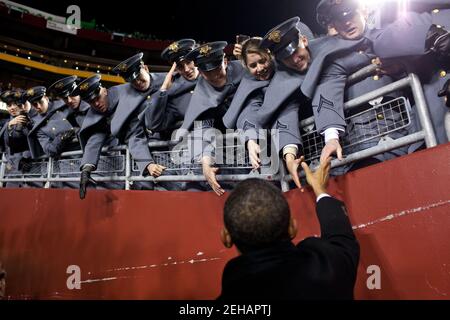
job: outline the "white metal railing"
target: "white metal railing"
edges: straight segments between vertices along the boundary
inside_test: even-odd
[[[411,118],[409,101],[405,97],[401,97],[376,105],[362,112],[352,115],[345,120],[349,123],[356,116],[363,125],[358,126],[358,132],[349,130],[342,140],[344,151],[346,155],[344,161],[332,160],[332,167],[342,166],[360,160],[424,140],[428,148],[437,145],[436,140],[422,88],[418,77],[414,74],[410,74],[405,78],[346,102],[344,108],[347,112],[376,98],[401,89],[410,88],[414,98],[416,112],[421,124],[422,130],[401,137],[397,139],[388,139],[389,135],[396,131],[403,130],[411,125]],[[105,148],[99,162],[97,171],[93,172],[93,178],[97,181],[120,181],[125,183],[125,189],[130,189],[131,184],[137,181],[151,181],[155,182],[172,181],[207,181],[201,173],[201,164],[189,158],[184,162],[174,161],[174,150],[170,149],[178,141],[160,141],[148,143],[155,161],[167,167],[164,174],[158,178],[141,176],[126,146],[115,147],[111,149]],[[0,183],[11,182],[43,182],[48,189],[55,182],[79,181],[79,170],[82,152],[77,151],[63,153],[59,159],[45,158],[33,161],[28,172],[7,171],[5,154],[0,167]],[[245,180],[250,176],[279,182],[284,192],[289,190],[289,183],[292,178],[286,171],[276,152],[268,153],[265,156],[263,152],[262,166],[260,170],[252,170],[246,153],[236,156],[233,164],[219,165],[223,174],[217,174],[218,181],[238,181]],[[314,127],[314,117],[302,121],[300,126],[304,145],[305,158],[315,166],[319,157],[324,144],[322,136],[317,133]],[[373,72],[373,67],[366,67],[350,77],[351,81]],[[378,140],[376,144],[368,149],[352,152],[352,149],[363,143]],[[395,121],[386,121],[394,112],[397,116]],[[364,130],[364,120],[371,130]],[[238,148],[238,143],[232,147],[228,146],[223,148]],[[160,149],[166,147],[165,151]],[[305,176],[302,171],[300,175]]]

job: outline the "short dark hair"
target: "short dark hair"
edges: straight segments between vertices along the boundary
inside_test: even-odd
[[[279,189],[269,182],[255,178],[251,178],[239,183],[229,196],[225,203],[224,210],[224,223],[234,243],[241,252],[263,248],[269,245],[282,240],[289,240],[289,230],[290,212],[289,205]]]

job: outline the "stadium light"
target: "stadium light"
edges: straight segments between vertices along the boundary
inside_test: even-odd
[[[403,12],[407,10],[409,0],[358,0],[359,2],[360,3],[368,9],[375,10],[379,8],[383,7],[383,5],[390,2],[391,3],[396,2],[400,11]]]
[[[388,3],[393,3],[397,5],[397,18],[402,18],[406,16],[409,6],[409,0],[358,0],[361,5],[365,8],[367,12],[372,18],[374,25],[377,26],[380,22],[384,5]]]

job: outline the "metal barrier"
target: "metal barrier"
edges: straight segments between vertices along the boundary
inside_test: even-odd
[[[372,103],[373,107],[345,118],[350,125],[356,117],[359,123],[358,130],[348,130],[342,141],[344,152],[346,156],[343,161],[333,160],[332,167],[336,167],[360,160],[423,140],[428,148],[437,145],[436,140],[422,88],[418,76],[410,73],[407,77],[354,99],[345,103],[344,108],[346,112],[350,111],[375,99],[391,92],[410,87],[414,98],[416,112],[423,130],[395,139],[389,139],[390,134],[406,128],[411,125],[411,118],[409,101],[404,97],[377,104]],[[207,181],[201,173],[201,164],[186,156],[186,161],[178,162],[173,161],[174,157],[180,150],[175,151],[170,149],[177,141],[161,141],[148,143],[155,161],[167,167],[163,176],[157,178],[141,176],[136,165],[136,161],[132,159],[129,150],[124,146],[117,147],[110,149],[104,148],[97,168],[92,177],[99,182],[105,181],[125,182],[125,189],[129,189],[134,182],[139,181],[161,182],[166,181]],[[62,153],[61,159],[46,158],[34,161],[29,172],[21,174],[17,172],[8,173],[6,169],[6,159],[3,154],[0,170],[0,183],[11,182],[45,182],[45,187],[49,188],[55,182],[79,181],[80,151]],[[259,171],[252,170],[247,153],[237,155],[235,149],[243,147],[237,144],[233,147],[227,146],[223,153],[234,153],[235,164],[218,165],[225,174],[217,174],[217,181],[240,181],[252,176],[280,183],[283,191],[289,190],[289,183],[293,178],[286,173],[283,163],[275,152],[262,159],[262,167]],[[302,121],[300,125],[304,144],[305,159],[313,164],[313,168],[317,163],[324,144],[323,137],[317,133],[314,127],[314,117]],[[368,66],[350,77],[353,82],[374,72],[374,67]],[[356,152],[351,152],[352,148],[376,139],[380,141],[375,146]],[[396,114],[395,121],[386,121]],[[165,146],[166,150],[159,150]],[[301,172],[302,178],[305,173]]]
[[[436,146],[437,142],[430,116],[429,111],[420,81],[417,75],[411,73],[407,77],[351,100],[344,104],[344,110],[348,112],[364,104],[374,100],[389,93],[406,88],[410,87],[414,99],[416,112],[422,129],[418,131],[394,140],[388,138],[388,134],[410,125],[409,103],[404,97],[390,101],[387,103],[375,106],[364,112],[369,113],[383,114],[380,118],[376,117],[377,124],[385,119],[386,112],[391,112],[395,108],[399,108],[400,119],[395,123],[383,125],[379,126],[378,134],[368,137],[364,134],[359,137],[359,141],[355,141],[351,134],[347,133],[344,139],[344,149],[356,144],[366,141],[381,138],[376,146],[347,155],[343,161],[336,159],[332,161],[331,166],[333,168],[341,166],[379,154],[418,142],[424,140],[427,148]],[[320,155],[317,150],[323,145],[323,138],[310,129],[314,124],[314,118],[311,117],[302,121],[300,125],[301,129],[310,130],[307,134],[313,135],[313,138],[307,137],[309,141],[313,141],[308,146],[311,154],[306,154],[306,158],[314,162]],[[285,188],[292,179],[291,175],[284,175],[282,185]],[[373,72],[373,68],[366,68],[367,73]],[[299,176],[304,177],[304,172],[301,172]]]

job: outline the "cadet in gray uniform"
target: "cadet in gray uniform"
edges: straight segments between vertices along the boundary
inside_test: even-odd
[[[48,91],[50,95],[53,99],[63,100],[65,104],[71,111],[68,116],[67,120],[71,123],[73,127],[81,128],[85,117],[89,109],[89,104],[82,100],[79,95],[73,95],[77,85],[78,76],[70,76],[64,78],[57,81],[49,87]]]
[[[111,136],[108,115],[112,114],[118,102],[118,91],[117,86],[107,90],[100,85],[101,75],[94,75],[79,83],[73,94],[79,96],[82,100],[87,102],[90,106],[79,132],[80,143],[83,151],[83,158],[80,165],[81,174],[80,181],[80,198],[84,199],[86,195],[86,189],[88,185],[92,186],[97,184],[91,177],[91,172],[96,170],[103,145],[104,146],[114,147],[119,145],[118,140]],[[110,183],[104,184],[109,188],[121,188],[120,184]]]
[[[239,58],[251,76],[244,76],[236,92],[229,109],[223,118],[224,125],[228,128],[233,129],[238,128],[241,132],[241,140],[246,144],[253,169],[259,169],[261,161],[259,155],[261,151],[258,139],[263,139],[259,135],[261,127],[257,127],[258,123],[255,117],[264,100],[264,96],[268,86],[275,72],[275,61],[273,56],[269,50],[260,48],[262,38],[258,37],[253,37],[243,42],[239,47]]]
[[[154,132],[158,132],[167,130],[174,129],[177,123],[184,120],[185,115],[199,76],[199,72],[193,61],[186,60],[186,55],[195,48],[195,41],[191,39],[183,39],[169,45],[161,54],[162,58],[172,64],[172,68],[166,77],[161,87],[152,97],[150,105],[146,108],[144,116],[146,128]],[[176,69],[177,73],[173,73]]]
[[[348,55],[342,58],[337,59],[331,64],[312,64],[309,81],[304,83],[302,90],[307,96],[312,97],[314,92],[313,104],[316,120],[316,126],[320,133],[324,134],[326,145],[322,152],[321,162],[333,153],[337,153],[339,159],[342,159],[342,149],[339,142],[339,133],[344,131],[346,125],[343,112],[344,92],[347,76],[372,60],[377,54],[381,58],[390,58],[414,54],[419,48],[423,51],[424,41],[419,40],[425,38],[426,32],[414,32],[411,26],[415,23],[426,30],[431,26],[416,22],[418,14],[411,14],[381,29],[373,30],[367,30],[364,14],[357,2],[353,0],[333,1],[322,0],[317,7],[318,21],[325,27],[331,26],[338,32],[337,36],[328,38],[327,46],[347,46]],[[350,99],[387,84],[393,80],[388,77],[366,78],[361,82],[347,88],[347,98]],[[408,152],[408,148],[401,148],[378,156],[368,163],[385,160]],[[400,117],[396,114],[391,114],[392,118],[385,119],[383,114],[381,121],[388,122]],[[394,139],[409,133],[399,131],[391,134]],[[368,144],[360,145],[360,148],[366,148],[378,142],[374,140]],[[322,74],[319,84],[318,72]],[[358,122],[354,129],[357,130]],[[379,47],[378,51],[373,49]],[[373,123],[376,124],[375,117]],[[379,120],[378,115],[374,114]]]
[[[199,130],[213,128],[222,131],[225,129],[222,118],[228,109],[239,84],[244,74],[244,69],[239,61],[234,61],[228,62],[224,60],[224,49],[228,43],[221,41],[205,44],[191,51],[186,57],[187,60],[193,61],[198,68],[201,76],[198,81],[187,110],[185,116],[181,129],[178,133],[179,137],[185,135],[188,130]],[[214,192],[219,195],[223,194],[224,190],[219,184],[215,176],[219,168],[213,167],[214,159],[212,154],[208,153],[203,149],[201,159],[203,173]],[[200,126],[194,128],[194,124],[197,120]]]
[[[42,86],[38,86],[30,89],[25,92],[25,97],[37,111],[39,115],[36,117],[36,121],[32,129],[28,135],[28,139],[31,153],[33,158],[38,158],[44,154],[50,157],[58,157],[64,151],[75,150],[80,148],[77,142],[73,143],[73,140],[76,136],[76,130],[67,119],[70,112],[62,100],[57,100],[51,103],[46,93],[46,88]]]
[[[149,140],[157,141],[162,139],[159,133],[150,132],[145,129],[143,121],[139,117],[146,109],[155,107],[151,103],[153,95],[159,95],[158,89],[162,86],[167,87],[167,81],[164,86],[163,81],[171,77],[164,73],[150,73],[147,67],[142,60],[143,54],[140,53],[122,62],[112,70],[118,73],[129,83],[123,85],[126,89],[119,97],[119,101],[111,121],[111,133],[118,138],[121,143],[128,143],[130,151],[139,168],[140,174],[144,176],[150,175],[154,177],[160,176],[166,168],[157,162],[161,159],[154,159],[151,154],[148,146]],[[180,190],[182,184],[171,182],[158,182],[159,185],[167,190]],[[132,188],[139,189],[154,189],[154,182],[139,182],[134,184]]]
[[[413,10],[418,7],[427,11],[419,13],[411,12],[401,20],[397,29],[402,32],[384,33],[374,41],[374,51],[381,58],[391,58],[397,56],[397,48],[389,44],[402,42],[403,40],[408,41],[408,52],[403,53],[403,56],[413,56],[402,60],[408,73],[413,72],[419,75],[430,112],[438,143],[447,143],[449,139],[446,134],[444,119],[449,116],[448,109],[448,103],[442,98],[449,89],[450,71],[450,0],[434,0],[426,1],[416,0],[410,5]]]
[[[79,127],[76,121],[70,121],[73,110],[60,99],[50,102],[45,87],[40,86],[27,90],[25,94],[26,99],[29,101],[39,114],[36,119],[35,124],[28,135],[28,141],[33,158],[37,158],[44,155],[54,158],[59,158],[63,152],[81,150],[77,136]],[[73,182],[54,183],[52,187],[66,187],[75,188],[78,186]],[[70,169],[62,168],[60,173],[65,176],[73,176],[74,172],[77,168]]]
[[[20,89],[4,91],[0,96],[0,100],[6,103],[11,118],[4,123],[0,128],[0,141],[1,151],[5,152],[7,163],[7,169],[11,174],[15,172],[19,175],[26,174],[31,168],[31,156],[28,145],[27,136],[34,123],[33,119],[37,114],[36,112],[24,98],[24,92]],[[28,186],[35,187],[39,187],[43,184],[32,182],[28,183],[12,182],[8,182],[5,187],[23,187]]]
[[[165,75],[157,74],[150,74],[147,67],[142,62],[142,53],[130,58],[118,65],[115,70],[119,70],[124,75],[126,80],[132,82],[106,89],[100,84],[101,76],[95,75],[85,80],[79,84],[76,90],[83,100],[89,103],[91,107],[80,131],[80,141],[86,155],[81,166],[80,198],[84,198],[86,194],[86,186],[90,180],[90,173],[96,169],[102,147],[115,136],[119,142],[127,143],[131,153],[139,168],[142,176],[157,174],[162,172],[162,168],[153,161],[148,146],[148,141],[143,124],[138,118],[138,114],[143,112],[144,103],[160,86]],[[138,183],[139,187],[146,188],[153,188],[152,183]]]
[[[277,145],[278,151],[286,162],[287,168],[291,174],[297,186],[301,187],[298,177],[297,170],[303,158],[302,142],[299,127],[299,118],[306,118],[312,115],[311,106],[308,100],[299,89],[305,78],[310,64],[315,52],[312,46],[314,39],[308,39],[307,35],[311,36],[311,32],[307,26],[300,22],[299,17],[293,17],[273,28],[264,36],[261,47],[269,49],[274,55],[278,63],[277,69],[265,94],[264,101],[257,114],[260,125],[264,128],[270,128],[276,130],[276,136],[272,137]]]

